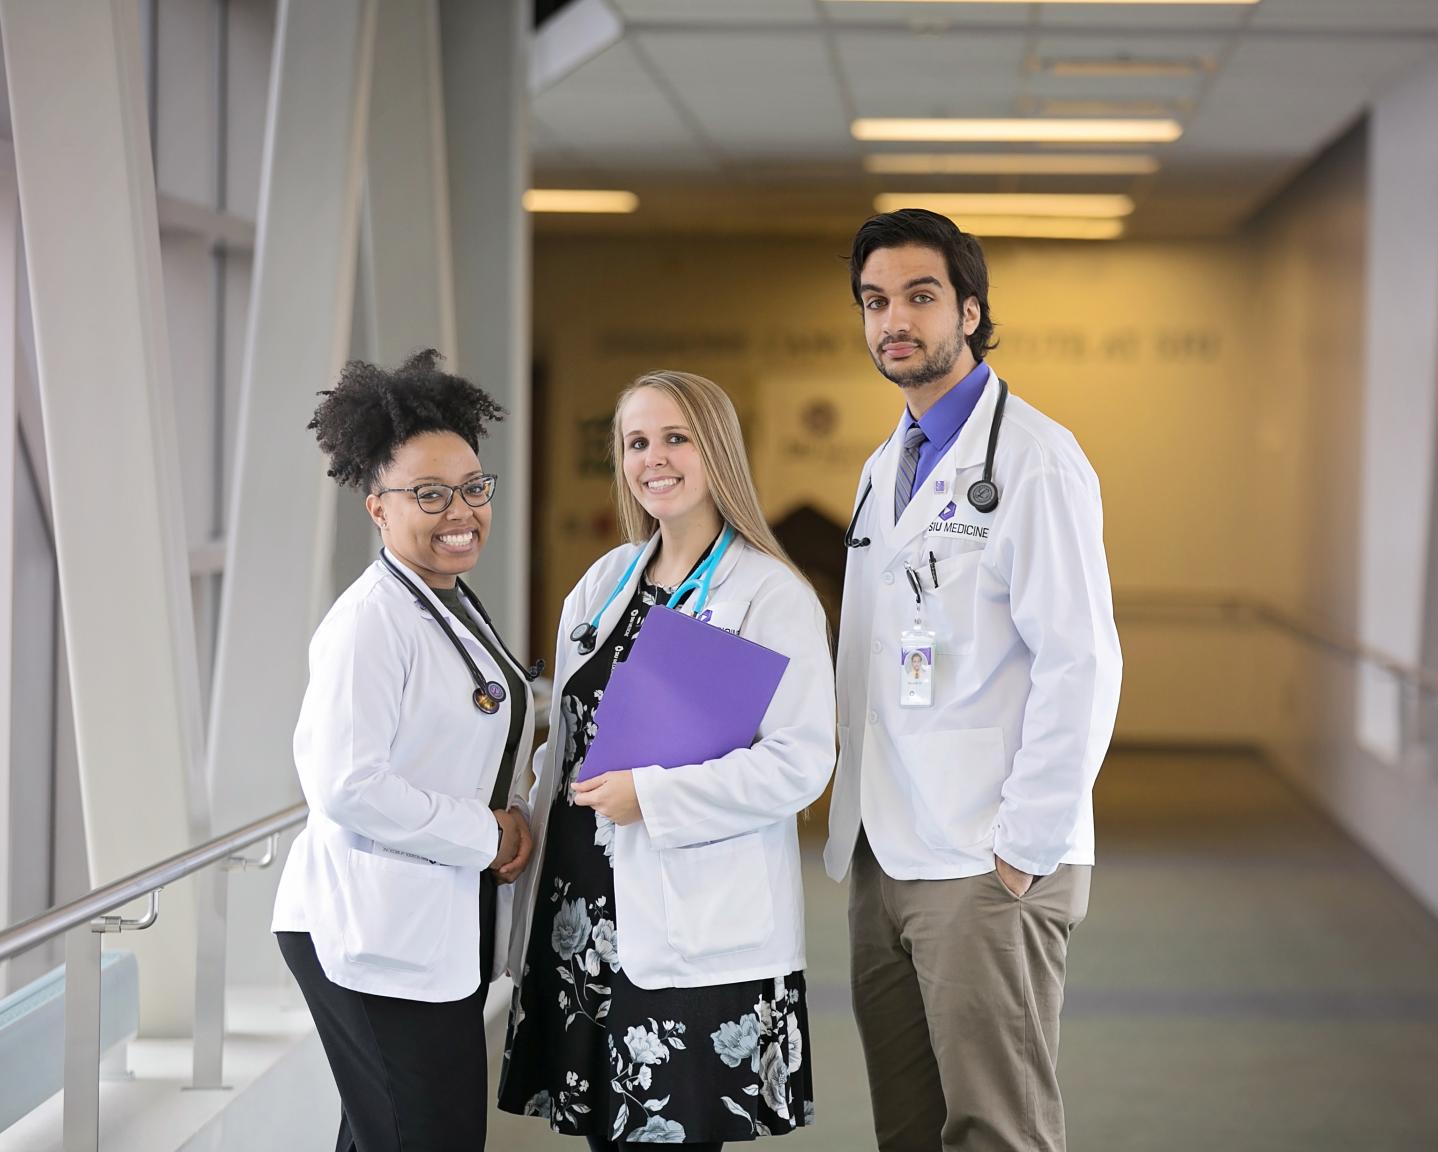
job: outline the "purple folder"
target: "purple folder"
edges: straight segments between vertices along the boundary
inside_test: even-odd
[[[604,773],[657,764],[667,768],[707,761],[752,744],[790,658],[688,615],[656,605],[650,609],[626,659],[616,665],[595,714],[596,734],[576,779],[586,780]]]

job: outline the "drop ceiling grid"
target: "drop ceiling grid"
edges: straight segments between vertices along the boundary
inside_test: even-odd
[[[712,25],[718,23],[751,24],[785,24],[814,25],[814,16],[811,0],[608,0],[627,21],[638,23],[650,22],[677,25]]]
[[[1033,24],[1037,5],[995,4],[876,3],[832,2],[828,0],[816,0],[824,9],[828,19],[839,25],[855,27],[869,24],[891,26],[909,26],[926,29],[996,26],[1012,30]]]
[[[622,40],[538,95],[533,102],[533,113],[549,127],[554,143],[597,167],[613,169],[632,162],[665,167],[712,167],[712,159],[646,72],[628,40]]]
[[[1105,29],[1132,30],[1136,28],[1153,31],[1192,30],[1223,33],[1241,28],[1248,18],[1248,7],[1243,5],[1193,5],[1183,4],[1146,7],[1136,7],[1130,4],[1040,4],[1038,18],[1039,26],[1045,30],[1072,29],[1100,30]]]
[[[1009,33],[962,36],[951,34],[918,36],[900,33],[858,33],[845,30],[836,33],[837,59],[857,113],[860,117],[1011,116],[1024,82],[1025,41],[1022,35]]]
[[[1431,0],[1371,0],[1358,4],[1351,0],[1262,0],[1254,12],[1252,27],[1267,30],[1322,28],[1358,32],[1369,30],[1401,30],[1438,32],[1438,5]]]
[[[768,152],[788,148],[797,152],[845,156],[854,154],[855,148],[824,47],[819,36],[769,38],[747,33],[707,32],[703,34],[642,33],[637,36],[642,49],[667,82],[668,89],[702,127],[706,136],[724,152]]]
[[[1136,101],[1174,105],[1186,132],[1172,145],[1145,148],[1165,165],[1157,175],[1131,182],[1139,203],[1136,231],[1150,214],[1169,214],[1176,203],[1203,220],[1240,219],[1355,119],[1403,71],[1438,54],[1438,0],[1266,0],[1252,8],[846,3],[823,0],[610,0],[632,24],[624,41],[537,98],[536,163],[554,168],[584,167],[620,174],[683,170],[731,176],[749,163],[799,184],[809,164],[815,189],[845,182],[857,193],[911,178],[866,176],[858,158],[876,151],[961,151],[962,146],[857,143],[847,135],[848,116],[1004,116],[1041,111],[1044,101]],[[1059,77],[1029,70],[1029,58],[1105,58],[1119,54],[1162,59],[1208,57],[1218,60],[1216,72],[1184,77]],[[1033,150],[999,143],[984,150]],[[913,186],[940,186],[934,177]]]
[[[1438,43],[1394,37],[1379,39],[1349,40],[1295,35],[1279,39],[1251,36],[1241,41],[1226,69],[1226,74],[1235,79],[1255,80],[1272,79],[1275,87],[1293,84],[1314,87],[1336,80],[1343,82],[1355,81],[1374,89],[1381,89],[1397,73],[1426,58],[1438,54]]]
[[[1248,151],[1277,155],[1306,155],[1317,150],[1337,135],[1364,110],[1364,92],[1351,86],[1280,90],[1266,88],[1251,92],[1236,84],[1214,93],[1191,118],[1183,139],[1174,146],[1176,153],[1225,155]]]
[[[1167,35],[1148,32],[1115,33],[1102,37],[1085,36],[1078,37],[1060,32],[1043,31],[1037,34],[1035,41],[1035,53],[1043,59],[1108,59],[1121,55],[1162,59],[1217,58],[1229,42],[1230,37],[1207,35]]]

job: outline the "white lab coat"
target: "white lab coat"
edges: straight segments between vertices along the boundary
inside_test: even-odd
[[[753,745],[704,763],[668,769],[643,765],[632,770],[644,820],[613,829],[612,855],[619,960],[627,978],[643,988],[710,985],[783,975],[804,967],[803,899],[796,814],[822,794],[833,768],[835,707],[832,670],[823,611],[812,589],[783,564],[735,539],[718,566],[709,594],[710,622],[787,655],[791,659]],[[510,972],[522,974],[543,864],[549,814],[557,790],[567,734],[560,705],[565,685],[587,658],[569,638],[574,627],[593,618],[638,550],[646,556],[597,624],[600,645],[616,626],[659,539],[642,546],[622,545],[596,562],[565,601],[559,631],[555,688],[548,742],[534,755],[535,783],[530,795],[537,851],[515,894],[516,920],[510,955]]]
[[[1012,394],[1007,400],[993,475],[1002,497],[995,512],[979,514],[967,500],[968,487],[981,477],[999,384],[991,371],[979,402],[947,454],[918,488],[897,524],[893,523],[893,491],[903,439],[898,429],[864,466],[859,493],[872,478],[873,488],[854,533],[873,542],[849,551],[841,619],[838,682],[840,756],[831,807],[826,869],[836,881],[848,870],[861,822],[881,868],[895,879],[949,879],[989,872],[996,854],[1021,871],[1047,876],[1061,863],[1094,863],[1092,788],[1111,737],[1119,696],[1121,661],[1102,537],[1102,513],[1097,478],[1071,434]],[[905,564],[921,575],[928,626],[936,633],[932,708],[900,708],[900,635],[912,625],[916,605]]]
[[[509,730],[512,699],[504,699],[497,714],[485,715],[471,702],[475,683],[434,616],[444,614],[485,678],[507,683],[494,659],[412,571],[405,572],[425,596],[422,604],[377,559],[336,601],[315,633],[310,646],[310,677],[294,738],[295,763],[311,814],[291,849],[278,890],[271,930],[309,932],[325,976],[343,988],[412,1000],[440,1002],[462,999],[476,990],[480,977],[480,874],[492,863],[499,847],[499,830],[489,804]],[[511,887],[500,887],[494,962],[502,964],[507,944]],[[532,695],[525,680],[525,721],[516,759],[516,779],[528,760],[534,732]]]

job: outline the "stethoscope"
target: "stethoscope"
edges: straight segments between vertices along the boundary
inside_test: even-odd
[[[698,591],[690,612],[699,616],[707,602],[711,581],[724,554],[735,535],[733,528],[726,523],[715,545],[708,556],[670,595],[665,606],[673,610],[690,591]],[[592,654],[597,644],[599,623],[604,614],[628,584],[647,549],[641,548],[633,558],[600,608],[589,621],[579,624],[571,631],[570,639],[577,643],[579,652],[584,655]]]
[[[413,595],[423,611],[428,612],[440,625],[452,645],[462,658],[476,686],[472,698],[475,707],[488,716],[496,713],[506,696],[505,686],[498,681],[486,680],[443,613],[434,609],[420,590],[390,558],[382,549],[379,556],[389,571]],[[530,682],[536,680],[543,671],[544,663],[542,659],[527,668],[514,656],[493,624],[479,599],[462,581],[457,579],[456,584],[462,595],[477,612],[505,654]]]
[[[969,487],[967,497],[971,505],[980,513],[994,512],[999,503],[1000,493],[993,481],[993,473],[996,448],[1008,391],[1007,383],[995,376],[1000,389],[990,427],[983,476]],[[845,535],[844,544],[849,548],[869,547],[872,540],[868,537],[858,538],[854,535],[858,519],[873,488],[872,472],[867,479],[865,487]]]

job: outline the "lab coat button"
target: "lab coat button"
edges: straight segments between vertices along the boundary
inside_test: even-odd
[[[883,645],[881,641],[875,640],[872,645],[874,654],[882,653]]]
[[[878,712],[870,710],[868,718],[870,724],[877,724],[879,720]]]
[[[882,582],[886,585],[892,585],[894,582],[894,574],[886,570],[882,575]]]

